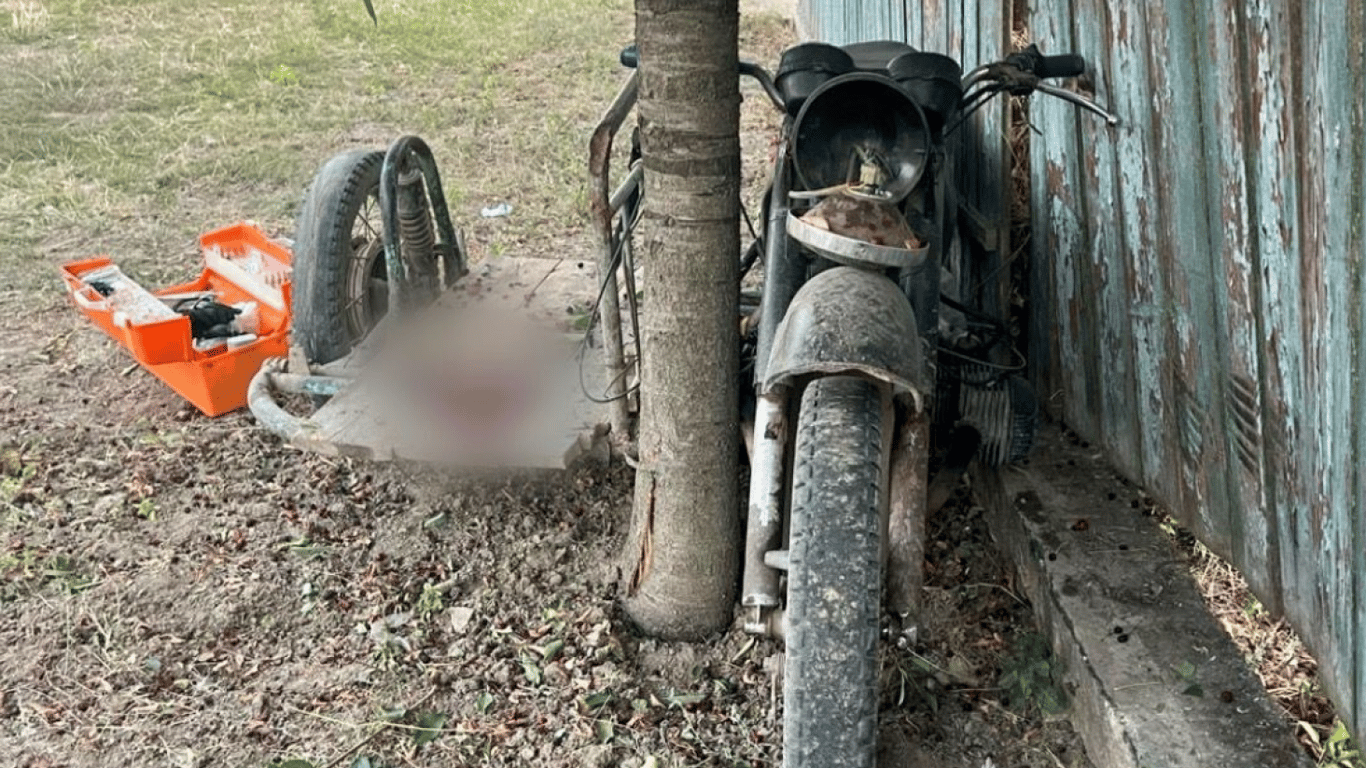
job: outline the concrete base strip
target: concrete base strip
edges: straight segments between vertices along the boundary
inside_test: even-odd
[[[1097,452],[1066,443],[1056,427],[1045,427],[1027,466],[974,472],[974,490],[986,509],[993,535],[1014,563],[1041,624],[1066,668],[1066,685],[1073,699],[1072,716],[1096,768],[1313,768],[1293,737],[1293,725],[1270,699],[1241,654],[1207,610],[1185,562],[1165,536],[1131,504],[1137,491],[1123,486]]]

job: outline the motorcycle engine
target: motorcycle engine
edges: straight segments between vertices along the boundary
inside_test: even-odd
[[[976,459],[989,466],[998,466],[1019,461],[1026,457],[1033,444],[1038,422],[1038,401],[1027,381],[1016,372],[991,365],[941,354],[938,382],[938,411],[940,424],[948,426],[965,425],[973,427],[981,435]]]

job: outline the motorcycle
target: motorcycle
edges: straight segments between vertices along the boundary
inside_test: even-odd
[[[986,249],[955,189],[956,168],[977,160],[965,151],[971,115],[997,95],[1045,94],[1065,99],[1116,123],[1117,119],[1083,96],[1042,81],[1083,75],[1086,63],[1079,55],[1043,56],[1035,45],[964,75],[957,61],[892,40],[841,46],[807,42],[784,51],[775,76],[753,63],[741,63],[740,74],[755,79],[783,118],[762,218],[764,223],[741,262],[743,274],[762,259],[763,277],[758,306],[745,316],[742,369],[753,373],[746,403],[750,477],[741,597],[747,631],[784,640],[784,763],[788,768],[872,765],[876,755],[878,642],[885,633],[912,642],[917,631],[924,517],[971,459],[995,466],[1024,458],[1033,437],[1037,406],[1003,320],[982,311],[955,289],[966,262]],[[604,243],[617,250],[633,216],[628,209]],[[886,601],[893,626],[883,633],[884,573]],[[943,465],[931,483],[929,473],[933,453]],[[635,67],[638,54],[628,47],[621,62]]]
[[[741,294],[742,369],[749,377],[742,406],[750,466],[741,596],[745,631],[784,641],[784,764],[790,768],[873,765],[875,757],[879,641],[914,642],[918,628],[924,522],[971,459],[995,467],[1024,457],[1032,442],[1037,406],[998,302],[983,301],[964,276],[1009,222],[986,222],[958,193],[959,170],[979,164],[970,116],[997,96],[1041,94],[1064,99],[1115,124],[1118,120],[1088,98],[1043,81],[1083,75],[1087,63],[1078,55],[1043,56],[1034,45],[963,75],[957,60],[891,40],[838,46],[807,42],[784,51],[775,74],[743,61],[738,76],[753,78],[783,118],[759,228],[740,261],[742,279],[762,261],[761,291]],[[292,359],[268,363],[253,380],[248,402],[263,425],[300,447],[352,456],[429,458],[397,445],[376,391],[408,413],[406,435],[446,417],[411,413],[450,365],[419,376],[421,390],[383,378],[369,390],[357,370],[385,321],[431,303],[470,272],[462,235],[451,223],[431,151],[419,138],[401,137],[386,153],[358,150],[336,156],[319,171],[301,209],[296,236]],[[638,145],[623,180],[613,186],[609,176],[614,141],[633,109],[639,83],[634,72],[607,110],[590,140],[590,206],[600,254],[595,284],[587,286],[603,376],[593,394],[582,382],[589,334],[580,329],[579,388],[604,413],[586,420],[586,443],[632,432],[632,342],[638,339],[633,232],[644,191]],[[280,391],[309,395],[324,406],[307,418],[292,414],[274,395]],[[638,55],[632,46],[621,53],[624,66],[636,67]],[[503,377],[511,368],[502,360],[487,370]]]

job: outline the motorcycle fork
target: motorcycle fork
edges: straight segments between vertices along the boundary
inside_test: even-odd
[[[789,144],[786,125],[775,158],[765,231],[764,286],[759,312],[754,384],[757,391],[741,597],[746,612],[745,630],[752,633],[782,635],[780,572],[787,566],[777,553],[782,544],[785,500],[787,452],[792,436],[788,418],[789,389],[781,386],[769,392],[761,391],[776,330],[804,277],[805,261],[791,250],[786,230],[790,183]]]
[[[778,387],[765,393],[762,388],[777,328],[806,276],[808,264],[797,249],[792,249],[786,230],[791,170],[787,132],[779,146],[771,188],[766,225],[765,280],[760,309],[755,369],[756,403],[741,594],[746,632],[784,637],[781,578],[787,567],[784,545],[789,472],[795,435],[794,388]],[[929,435],[926,408],[934,392],[925,393],[924,403],[896,403],[889,388],[883,398],[882,495],[880,506],[883,563],[890,607],[909,627],[918,612],[922,579],[924,517]],[[937,320],[938,254],[914,273],[895,276],[911,300],[920,330],[933,334]],[[940,203],[944,189],[936,184],[935,203]]]

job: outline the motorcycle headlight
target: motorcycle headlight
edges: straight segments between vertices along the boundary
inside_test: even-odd
[[[878,73],[851,73],[827,81],[806,99],[794,123],[794,162],[798,178],[806,190],[820,190],[849,184],[851,193],[891,203],[899,202],[914,188],[924,173],[930,158],[931,140],[925,112],[896,82]]]

